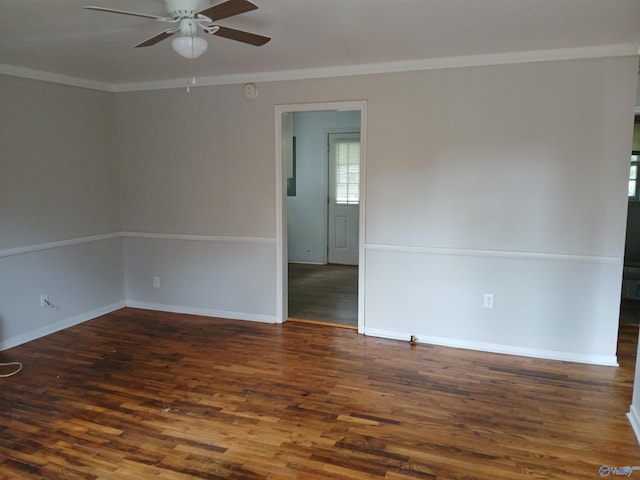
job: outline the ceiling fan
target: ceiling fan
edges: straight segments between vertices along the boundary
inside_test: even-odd
[[[135,47],[147,47],[155,44],[178,33],[180,34],[172,40],[172,45],[175,51],[186,58],[196,58],[203,54],[208,45],[205,39],[197,35],[198,27],[206,33],[257,46],[265,45],[271,38],[256,34],[219,25],[213,23],[219,20],[251,11],[257,9],[256,5],[247,0],[228,0],[210,7],[207,0],[165,0],[166,9],[169,16],[165,17],[142,13],[92,6],[85,6],[86,9],[104,12],[128,15],[153,19],[160,22],[171,23],[175,25],[163,31],[136,45]]]

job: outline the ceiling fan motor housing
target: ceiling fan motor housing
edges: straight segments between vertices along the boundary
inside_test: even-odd
[[[197,31],[198,25],[196,21],[192,18],[182,18],[180,21],[180,34],[187,36],[193,36],[197,35]]]
[[[194,18],[197,12],[202,10],[210,6],[210,3],[206,0],[165,0],[166,9],[170,16],[175,19]]]

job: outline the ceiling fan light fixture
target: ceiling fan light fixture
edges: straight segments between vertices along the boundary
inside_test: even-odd
[[[208,44],[205,39],[198,37],[197,33],[200,28],[208,35],[214,35],[250,45],[260,46],[270,41],[270,38],[253,33],[213,24],[217,20],[228,18],[257,9],[258,7],[249,0],[225,0],[215,5],[209,5],[210,0],[165,0],[165,4],[169,18],[150,14],[133,12],[103,7],[85,6],[85,9],[153,19],[160,22],[173,24],[173,26],[139,43],[135,47],[149,47],[178,33],[172,42],[173,49],[184,58],[194,59],[200,56],[207,50]]]
[[[201,37],[193,35],[180,35],[172,40],[172,47],[178,54],[188,59],[194,59],[202,55],[208,49],[208,44],[206,40]]]

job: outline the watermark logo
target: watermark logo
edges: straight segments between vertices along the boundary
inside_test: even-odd
[[[612,475],[615,476],[625,476],[630,477],[635,470],[640,470],[640,466],[628,466],[614,467],[603,465],[599,469],[599,473],[601,477],[608,477]]]

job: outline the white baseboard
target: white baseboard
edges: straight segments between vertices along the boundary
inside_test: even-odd
[[[631,404],[630,410],[627,414],[627,417],[635,434],[637,440],[640,444],[640,414],[634,404]]]
[[[182,306],[133,301],[125,301],[127,307],[175,313],[188,314],[237,320],[253,321],[263,323],[278,323],[275,315],[266,315],[242,312],[236,312],[223,310],[195,308]]]
[[[237,320],[253,321],[263,323],[278,323],[275,315],[264,315],[242,312],[236,312],[221,310],[192,308],[188,307],[141,302],[129,301],[122,301],[70,317],[62,320],[8,339],[4,340],[0,343],[0,351],[9,349],[14,347],[76,325],[120,309],[126,307],[145,309],[175,313],[191,314]]]
[[[124,307],[136,308],[168,312],[198,315],[236,320],[253,321],[263,323],[278,323],[276,315],[268,315],[212,309],[205,309],[153,303],[132,301],[118,302],[74,316],[26,333],[4,340],[0,344],[0,351],[11,348],[104,315]],[[494,353],[573,362],[618,367],[617,356],[590,355],[497,344],[423,335],[419,333],[394,331],[364,327],[364,335],[397,340],[409,341],[412,335],[417,336],[417,342]],[[640,442],[640,414],[633,406],[627,415]]]
[[[607,366],[619,366],[616,356],[592,355],[516,346],[479,342],[426,335],[415,332],[401,332],[378,329],[365,328],[365,335],[391,339],[409,341],[412,334],[417,337],[417,343],[422,343],[494,353],[537,358]]]
[[[4,340],[0,344],[0,350],[5,350],[28,342],[51,334],[101,316],[122,308],[125,306],[125,302],[116,302],[116,303],[102,307],[67,318],[59,321],[14,337]]]

